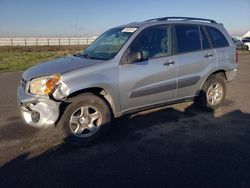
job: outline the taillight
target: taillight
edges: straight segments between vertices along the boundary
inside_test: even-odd
[[[238,62],[238,57],[239,59],[238,55],[239,57],[238,50],[236,50],[236,53],[235,58],[237,64]]]

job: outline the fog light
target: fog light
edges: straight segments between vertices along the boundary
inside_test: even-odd
[[[32,121],[36,123],[38,122],[40,118],[40,114],[38,112],[34,111],[32,111],[31,116]]]

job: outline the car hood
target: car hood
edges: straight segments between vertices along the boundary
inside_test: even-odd
[[[92,66],[103,62],[105,60],[98,60],[88,59],[84,57],[70,56],[65,56],[65,57],[53,60],[43,63],[33,66],[26,70],[23,74],[23,79],[25,79],[27,81],[37,77],[46,76],[54,74],[62,74],[62,73],[71,71],[77,69]]]

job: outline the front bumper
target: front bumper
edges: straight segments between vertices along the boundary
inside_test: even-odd
[[[17,99],[20,111],[23,119],[25,123],[34,127],[41,128],[46,128],[54,126],[59,116],[59,108],[60,102],[56,102],[48,98],[42,97],[38,97],[30,95],[24,88],[22,85],[19,85],[17,91]]]

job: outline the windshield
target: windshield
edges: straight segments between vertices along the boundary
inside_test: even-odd
[[[86,49],[80,54],[88,58],[93,59],[97,59],[108,60],[113,58],[119,51],[133,33],[137,28],[127,28],[121,27],[123,28],[116,28],[108,30],[97,39]]]

